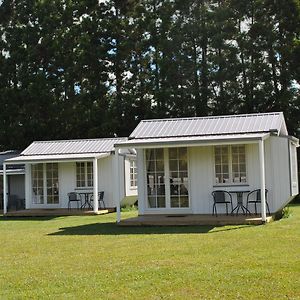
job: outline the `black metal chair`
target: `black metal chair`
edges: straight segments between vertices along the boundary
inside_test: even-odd
[[[101,208],[101,202],[103,205],[103,209],[107,208],[105,207],[104,196],[104,191],[100,191],[98,194],[98,200],[99,208]],[[93,200],[93,194],[90,199],[91,203]]]
[[[247,201],[246,208],[248,209],[249,204],[254,204],[255,208],[255,214],[257,214],[257,204],[261,204],[261,189],[257,189],[252,191],[247,195]],[[266,205],[268,212],[269,216],[270,215],[270,211],[268,202],[267,201],[268,190],[266,189],[265,188],[265,193]]]
[[[232,197],[230,193],[226,191],[222,190],[216,190],[218,191],[213,191],[212,194],[214,202],[213,206],[213,210],[212,215],[214,215],[214,213],[217,217],[217,204],[225,204],[226,206],[226,215],[228,215],[228,204],[232,205],[231,206],[231,211],[233,210]],[[226,200],[226,195],[229,197],[229,200]]]
[[[82,201],[81,196],[79,193],[74,192],[70,192],[69,194],[68,192],[68,199],[69,197],[68,206],[68,210],[72,209],[71,208],[71,204],[72,202],[76,202],[77,206],[77,209],[81,209],[82,205]]]

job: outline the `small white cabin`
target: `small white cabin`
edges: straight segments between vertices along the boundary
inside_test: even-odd
[[[68,193],[73,192],[82,195],[82,201],[91,196],[98,200],[99,192],[104,191],[104,203],[106,208],[115,208],[120,199],[125,199],[130,196],[137,198],[137,192],[136,155],[134,150],[130,149],[123,149],[119,155],[115,155],[114,143],[125,142],[128,138],[104,138],[100,139],[61,140],[55,141],[38,141],[34,142],[22,152],[19,156],[5,160],[3,167],[4,213],[7,212],[8,187],[7,180],[8,170],[10,165],[21,164],[25,164],[25,209],[51,209],[68,208],[69,200]],[[84,208],[89,208],[96,213],[98,212],[98,201],[92,201]],[[120,176],[120,180],[116,181],[116,176]]]
[[[266,220],[266,204],[272,213],[276,212],[286,204],[294,195],[298,194],[298,186],[296,149],[299,145],[299,140],[288,135],[283,113],[275,113],[267,113],[221,116],[147,120],[140,122],[127,141],[121,142],[115,145],[116,149],[135,148],[137,153],[138,185],[138,203],[139,215],[162,214],[212,214],[214,202],[212,192],[219,190],[230,192],[234,203],[239,199],[245,202],[250,191],[259,190],[261,202],[258,208],[262,215],[262,221]],[[218,213],[225,213],[225,206],[218,206]],[[263,191],[268,190],[267,196]],[[252,207],[248,208],[253,211]]]

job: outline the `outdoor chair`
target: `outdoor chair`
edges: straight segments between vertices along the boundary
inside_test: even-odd
[[[68,206],[68,210],[72,209],[71,208],[71,206],[72,202],[76,202],[77,206],[77,209],[81,209],[82,205],[82,201],[81,196],[79,193],[74,192],[70,192],[69,194],[68,192],[68,199],[69,197]]]
[[[101,202],[103,206],[103,209],[107,208],[105,207],[104,198],[104,191],[100,191],[98,194],[98,200],[99,208],[101,208]],[[90,199],[91,203],[93,200],[93,194]]]
[[[213,200],[214,200],[213,209],[212,215],[216,215],[217,217],[217,204],[225,204],[226,206],[226,215],[228,215],[228,204],[232,205],[231,206],[231,211],[233,210],[232,197],[230,193],[226,191],[222,190],[219,190],[212,192]]]
[[[261,204],[261,189],[257,189],[255,190],[254,190],[249,193],[248,192],[247,199],[246,208],[248,209],[249,204],[254,204],[255,210],[255,214],[257,214],[257,204]],[[266,205],[268,212],[269,216],[270,215],[270,211],[268,202],[267,201],[268,190],[266,189],[265,188],[265,193]]]

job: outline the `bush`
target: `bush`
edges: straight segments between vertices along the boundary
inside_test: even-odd
[[[134,205],[130,206],[128,205],[121,208],[122,213],[123,212],[137,211],[135,210],[137,210],[137,206]]]
[[[290,208],[291,207],[286,206],[288,207],[284,207],[282,211],[282,218],[286,218],[290,217],[292,212]]]

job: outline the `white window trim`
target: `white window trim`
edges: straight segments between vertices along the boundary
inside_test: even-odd
[[[88,163],[91,163],[92,165],[92,176],[93,174],[93,165],[92,161],[83,161],[79,162],[76,162],[75,165],[75,190],[82,190],[93,189],[93,179],[92,181],[92,185],[90,186],[87,185],[88,181],[87,166]],[[77,186],[77,163],[84,163],[84,171],[85,181],[85,185],[83,186]]]
[[[229,173],[229,179],[230,181],[226,183],[216,183],[216,176],[215,163],[216,165],[215,158],[215,148],[219,146],[221,146],[219,145],[217,145],[213,146],[213,176],[214,174],[213,183],[214,181],[213,187],[217,187],[240,186],[249,186],[248,179],[249,178],[248,173],[248,168],[247,149],[247,145],[245,144],[240,144],[245,146],[245,154],[246,174],[246,182],[233,182],[232,162],[232,146],[231,144],[229,145],[221,145],[222,146],[227,146],[229,150],[228,151],[228,161],[229,167],[228,165]],[[239,144],[236,145],[233,146],[238,146]]]
[[[129,159],[129,186],[130,190],[137,190],[137,177],[138,179],[137,173],[137,161],[133,159]],[[136,185],[131,185],[132,182],[131,177],[131,164],[134,163],[135,163],[135,167],[134,168],[136,171],[135,173],[133,172],[133,176],[135,174],[134,181],[136,182]]]

